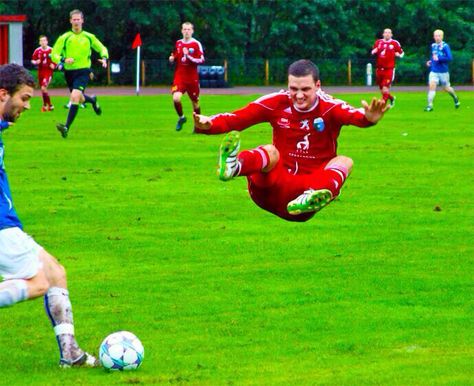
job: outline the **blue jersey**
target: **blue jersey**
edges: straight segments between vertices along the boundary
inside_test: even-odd
[[[431,64],[431,71],[437,73],[445,73],[449,72],[448,63],[452,60],[452,56],[450,48],[448,44],[444,42],[439,43],[441,44],[435,43],[431,44],[431,58],[430,56]],[[439,60],[435,61],[433,58],[437,56]]]
[[[1,129],[0,132],[0,230],[5,228],[18,227],[22,228],[22,225],[14,209],[10,190],[7,175],[4,166],[4,145],[2,140]]]

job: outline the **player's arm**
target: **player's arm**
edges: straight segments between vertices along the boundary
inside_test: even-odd
[[[198,133],[209,134],[216,134],[225,133],[234,130],[241,131],[256,124],[268,121],[268,114],[269,110],[262,106],[255,103],[251,103],[243,108],[230,113],[223,113],[208,117],[203,115],[194,114],[195,131]]]
[[[33,52],[32,57],[31,63],[35,65],[38,65],[40,62],[38,50],[37,49]]]
[[[108,51],[107,49],[94,34],[90,34],[91,42],[91,48],[99,54],[101,58],[99,61],[105,69],[107,66],[107,61],[109,57]]]
[[[198,45],[198,49],[195,50],[193,54],[191,54],[188,52],[187,51],[185,56],[192,62],[196,64],[200,64],[204,63],[205,59],[204,58],[204,53],[201,45],[199,43]]]
[[[446,63],[452,61],[452,54],[449,45],[445,44],[443,48],[443,51],[445,55],[441,56],[438,57],[438,61],[441,63]]]
[[[372,51],[371,52],[372,56],[373,55],[377,54],[378,50],[378,40],[375,41]]]
[[[401,58],[403,58],[405,54],[400,44],[397,44],[395,52],[395,56]]]
[[[357,109],[346,103],[339,104],[333,111],[333,115],[341,125],[353,125],[359,127],[367,127],[376,124],[383,116],[389,107],[383,99],[377,99],[374,97],[369,105],[364,99],[362,102],[362,108]]]
[[[52,49],[51,55],[51,59],[53,63],[58,64],[63,60],[66,59],[63,55],[65,42],[68,35],[69,34],[62,34],[57,40],[54,45]]]

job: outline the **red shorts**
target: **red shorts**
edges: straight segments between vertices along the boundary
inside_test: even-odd
[[[53,71],[39,71],[38,73],[38,77],[39,85],[42,87],[48,87],[51,80],[52,79]]]
[[[306,213],[298,215],[290,215],[287,210],[287,204],[308,189],[321,189],[328,188],[332,182],[327,179],[327,174],[322,173],[326,164],[325,163],[311,173],[307,174],[291,174],[284,166],[280,159],[276,166],[270,172],[266,173],[261,172],[253,174],[247,177],[249,194],[255,203],[263,209],[268,211],[284,219],[291,221],[303,222],[309,220],[315,213]]]
[[[377,68],[376,71],[376,82],[380,89],[384,87],[390,88],[391,85],[394,79],[395,71],[394,69],[383,69]]]
[[[189,96],[192,101],[197,102],[199,99],[200,92],[199,81],[197,80],[189,82],[179,81],[181,80],[175,80],[173,83],[171,90],[172,93],[179,92],[183,93],[183,94],[187,92]]]

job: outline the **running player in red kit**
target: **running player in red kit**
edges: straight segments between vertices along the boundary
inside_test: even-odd
[[[187,92],[193,104],[193,109],[196,114],[200,114],[199,97],[200,91],[199,84],[198,65],[204,63],[204,52],[201,43],[192,37],[194,31],[193,26],[189,21],[182,24],[182,31],[183,38],[177,41],[174,49],[169,58],[170,63],[175,63],[175,71],[172,90],[174,106],[179,118],[175,130],[180,131],[186,121],[183,111],[181,100],[183,93]]]
[[[258,206],[286,220],[300,222],[309,220],[313,215],[337,197],[343,184],[351,172],[353,161],[348,157],[336,154],[338,136],[342,125],[352,125],[363,127],[374,125],[382,118],[388,107],[383,99],[373,99],[370,105],[362,100],[363,108],[356,109],[341,100],[335,99],[322,91],[318,67],[309,60],[299,60],[290,65],[288,72],[288,90],[266,95],[252,102],[247,106],[232,113],[223,113],[210,117],[194,114],[195,128],[196,133],[215,134],[230,132],[224,137],[220,150],[218,173],[220,179],[226,181],[238,176],[246,176],[248,180],[248,189],[251,197]],[[273,128],[273,144],[262,145],[252,150],[246,150],[239,153],[240,141],[238,132],[251,126],[263,122],[269,122]]]
[[[38,66],[38,81],[41,88],[43,101],[43,105],[41,109],[42,112],[55,110],[51,102],[50,97],[48,93],[48,87],[53,75],[53,72],[56,66],[51,60],[51,54],[52,48],[48,46],[48,38],[44,35],[39,36],[39,42],[40,46],[33,52],[31,63]]]
[[[394,79],[395,71],[395,63],[396,57],[400,58],[405,56],[400,44],[397,40],[392,39],[392,29],[385,28],[383,34],[383,39],[378,39],[374,44],[372,51],[371,50],[372,55],[376,55],[376,82],[382,93],[382,97],[385,101],[390,100],[391,107],[393,107],[395,98],[390,93],[390,88]]]

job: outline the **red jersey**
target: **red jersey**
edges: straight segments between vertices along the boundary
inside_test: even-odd
[[[404,53],[399,42],[393,39],[386,40],[382,39],[379,39],[374,43],[373,50],[377,49],[377,52],[373,53],[377,56],[376,63],[376,67],[386,69],[393,69],[395,66],[395,62],[396,58],[395,53],[399,53],[402,57]]]
[[[361,127],[366,127],[374,125],[366,119],[364,109],[356,109],[343,101],[334,98],[320,90],[315,105],[307,111],[300,111],[295,108],[292,102],[288,91],[283,91],[266,95],[260,98],[243,108],[232,113],[225,113],[212,116],[212,127],[208,130],[195,130],[201,133],[214,134],[228,132],[232,130],[242,130],[258,123],[269,122],[273,128],[273,144],[278,150],[285,167],[293,174],[302,174],[309,173],[336,156],[338,136],[343,125],[353,125]]]
[[[40,63],[38,65],[38,71],[41,72],[53,72],[53,69],[49,66],[52,64],[51,57],[52,48],[48,46],[45,50],[40,45],[34,52],[32,56],[32,60],[40,60]]]
[[[183,39],[177,40],[173,54],[175,59],[174,62],[176,66],[175,70],[174,81],[173,83],[188,82],[196,81],[199,79],[198,75],[197,66],[205,62],[204,53],[201,43],[192,37],[187,43]],[[188,53],[186,56],[183,52],[184,47],[188,49]]]

